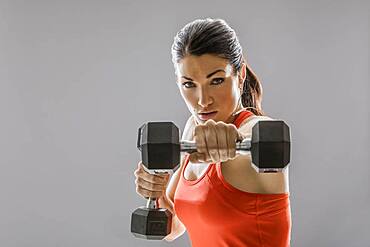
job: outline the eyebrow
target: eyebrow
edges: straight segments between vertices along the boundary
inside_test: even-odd
[[[219,69],[207,75],[206,78],[208,78],[217,73],[221,71],[221,72],[225,72],[226,73],[223,69]],[[193,81],[194,80],[190,78],[185,76],[182,76],[182,78]]]

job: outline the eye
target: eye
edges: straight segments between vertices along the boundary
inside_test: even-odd
[[[182,84],[185,88],[189,88],[194,87],[194,83],[190,81],[186,81],[188,82],[183,82]]]
[[[214,85],[218,85],[224,82],[224,78],[214,78],[212,81]]]

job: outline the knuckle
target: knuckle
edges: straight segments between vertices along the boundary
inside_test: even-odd
[[[236,126],[232,124],[228,124],[226,127],[227,131],[232,132],[236,132],[237,130]]]
[[[209,119],[206,123],[207,123],[207,126],[215,126],[216,124],[216,123],[213,119]]]
[[[223,128],[228,125],[224,123],[225,122],[219,121],[214,125],[219,128]]]
[[[227,125],[229,129],[236,130],[237,130],[236,126],[233,124],[229,124]]]

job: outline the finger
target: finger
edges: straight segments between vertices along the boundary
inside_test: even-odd
[[[230,158],[234,158],[236,155],[236,142],[238,137],[238,133],[236,128],[235,126],[233,127],[228,128],[228,148],[229,156]]]
[[[139,171],[142,169],[141,164],[141,160],[138,164],[137,168],[134,172],[134,174],[137,178],[138,174],[142,171]]]
[[[227,131],[227,126],[223,124],[218,124],[220,125],[216,125],[217,134],[218,150],[221,162],[227,161],[229,156],[228,155],[228,150],[227,135],[228,129]]]
[[[168,198],[164,192],[164,196],[163,194],[162,196],[158,198],[158,204],[159,208],[165,208],[169,210],[173,215],[174,213],[173,208],[173,204]]]
[[[161,175],[151,174],[144,171],[145,172],[138,173],[140,174],[136,177],[139,177],[150,183],[157,184],[161,184],[166,183],[169,178],[169,175],[165,176]]]
[[[207,128],[205,128],[205,137],[207,148],[207,152],[209,156],[212,160],[213,162],[217,162],[221,159],[220,158],[218,147],[217,133],[215,125],[211,120],[207,125]]]
[[[134,171],[135,175],[144,173],[147,174],[151,174],[145,169],[147,169],[144,164],[140,161],[138,165],[138,169]],[[169,174],[165,172],[163,173],[157,173],[154,175],[165,178],[169,176]]]
[[[229,132],[227,127],[226,125],[225,137],[226,137],[227,153],[227,157],[229,158],[231,157],[230,152],[230,139]]]
[[[135,180],[136,185],[147,190],[152,191],[164,191],[166,188],[167,183],[159,184],[157,184],[151,183],[139,177]]]
[[[155,192],[146,189],[139,186],[136,187],[136,192],[144,197],[151,198],[158,198],[162,196],[165,192],[164,191],[160,192],[154,191]]]
[[[198,153],[202,153],[206,155],[207,157],[207,145],[205,140],[205,136],[204,127],[203,125],[199,125],[195,127],[195,132],[194,138],[196,145],[197,151]]]

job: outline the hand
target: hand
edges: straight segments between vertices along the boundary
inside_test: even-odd
[[[190,154],[189,160],[194,163],[201,162],[224,162],[228,160],[236,158],[236,141],[243,139],[241,135],[233,124],[227,124],[223,122],[217,122],[217,123],[213,120],[207,120],[204,124],[200,124],[195,127],[194,132],[194,136],[195,142],[197,146],[197,151]]]
[[[136,186],[136,192],[140,195],[146,198],[159,198],[165,195],[166,188],[169,180],[169,174],[151,174],[145,171],[141,162],[138,163],[138,168],[136,169],[134,173],[136,178],[135,182]]]

